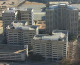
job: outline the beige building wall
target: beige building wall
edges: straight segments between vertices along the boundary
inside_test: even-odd
[[[28,45],[25,45],[25,47],[22,45],[11,45],[1,44],[0,47],[0,60],[8,60],[21,61],[25,61],[26,57],[27,59],[28,53]]]
[[[4,52],[0,52],[0,60],[8,60],[21,61],[25,61],[26,57],[24,53],[16,53]]]
[[[6,27],[11,24],[14,20],[17,20],[17,13],[19,12],[12,10],[5,10],[7,11],[3,11],[2,14],[3,27],[3,32],[5,36],[6,34]]]
[[[24,25],[20,23],[20,25],[18,27],[16,27],[17,24],[15,23],[14,25],[11,26],[7,26],[7,29],[6,29],[6,35],[7,35],[7,44],[19,44],[19,45],[26,45],[27,44],[27,45],[33,45],[31,44],[31,39],[34,37],[34,35],[38,34],[38,27],[34,25]],[[16,24],[16,25],[15,24]]]
[[[20,13],[18,14],[21,14],[21,20],[26,20],[27,21],[29,25],[34,25],[33,14],[33,9],[23,9],[25,10],[20,10]]]
[[[51,33],[53,29],[54,31],[56,29],[61,30],[67,30],[69,33],[70,34],[78,35],[78,12],[79,12],[77,8],[70,6],[72,5],[62,4],[57,4],[59,5],[54,5],[49,7],[46,11],[46,31],[47,33]]]
[[[34,54],[38,54],[42,55],[45,59],[46,60],[53,60],[51,61],[55,60],[59,60],[63,58],[67,58],[67,54],[68,40],[68,36],[66,33],[63,37],[63,38],[60,37],[60,39],[58,38],[58,40],[55,40],[57,39],[55,38],[59,36],[56,36],[58,34],[54,33],[56,34],[49,36],[50,35],[45,35],[41,34],[43,35],[38,35],[34,36],[33,41],[32,39],[33,47]],[[61,39],[63,39],[65,40],[60,40]],[[45,40],[44,38],[45,36]],[[63,34],[62,33],[62,35],[63,35]],[[53,37],[52,38],[52,36],[53,36]]]
[[[34,40],[36,41],[32,41],[34,42],[33,47],[34,53],[37,54],[41,54],[47,61],[48,59],[55,60],[59,60],[63,58],[66,58],[67,56],[67,43],[62,41],[56,41],[46,40],[48,41],[44,40]]]

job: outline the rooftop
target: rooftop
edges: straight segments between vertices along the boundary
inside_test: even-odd
[[[33,11],[33,9],[31,8],[17,8],[12,7],[8,8],[4,11],[1,13],[14,13],[18,11],[16,10],[25,11]]]
[[[19,53],[23,53],[27,50],[25,49],[22,50],[12,51],[7,50],[7,51],[2,50],[0,53],[17,53],[15,54]]]
[[[6,11],[2,11],[2,13],[16,13],[18,11],[12,10],[4,10]]]
[[[17,53],[21,53],[23,52],[19,50],[24,50],[25,49],[23,45],[10,45],[4,44],[0,44],[0,53],[5,52],[6,53],[10,52],[9,53],[19,52]]]
[[[25,21],[19,21],[17,22],[15,21],[10,24],[12,25],[9,25],[5,28],[8,29],[16,29],[29,30],[34,30],[38,27],[35,25],[27,25],[27,22]]]
[[[54,30],[53,29],[52,34],[60,32],[64,34],[68,35],[68,32],[65,30]]]
[[[13,7],[9,8],[8,8],[4,11],[1,12],[3,13],[15,13],[16,12],[15,8],[11,8]]]
[[[35,35],[33,39],[37,40],[37,39],[41,39],[41,40],[54,40],[54,41],[58,41],[59,39],[63,41],[66,40],[67,31],[63,31],[62,33],[61,31],[57,31],[55,30],[54,32],[52,32],[52,35],[48,35],[48,34],[39,34],[39,35]],[[65,32],[65,33],[64,33]]]
[[[63,8],[63,6],[69,9],[74,10],[78,10],[78,8],[71,6],[73,5],[68,5],[64,3],[60,3],[56,5],[54,5],[48,6],[50,7],[46,9],[55,9],[60,7],[58,6],[62,6]]]
[[[17,8],[14,10],[26,11],[33,11],[33,8]]]
[[[13,53],[22,53],[27,49],[22,49],[24,50],[19,50]]]
[[[70,4],[66,1],[55,1],[57,2],[53,1],[55,2],[47,2],[50,4],[54,4],[63,3]]]

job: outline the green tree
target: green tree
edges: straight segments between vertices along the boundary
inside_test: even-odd
[[[68,57],[68,59],[63,59],[60,61],[60,65],[72,65],[71,61]]]
[[[3,2],[4,5],[6,2]]]
[[[32,61],[41,61],[45,58],[41,55],[37,54],[33,54],[33,52],[31,52],[29,53],[29,57],[30,57]]]
[[[75,41],[77,38],[77,36],[72,34],[73,35],[69,35],[68,37],[68,41]]]
[[[35,24],[37,23],[37,20],[34,20]]]
[[[12,2],[12,6],[14,3],[15,2]]]

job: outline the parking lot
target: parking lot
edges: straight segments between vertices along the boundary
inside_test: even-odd
[[[32,5],[28,4],[30,5],[26,4],[24,4],[18,8],[22,9],[29,8],[33,8],[34,20],[45,20],[45,12],[44,7],[45,9],[45,4],[40,4],[42,5],[38,4],[40,5],[36,4],[30,4]]]

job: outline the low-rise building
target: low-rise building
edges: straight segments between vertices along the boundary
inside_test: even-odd
[[[28,55],[28,45],[23,46],[21,45],[11,45],[1,44],[0,47],[0,60],[7,60],[20,61],[25,61]]]
[[[59,60],[63,58],[66,58],[67,57],[67,53],[68,39],[68,32],[65,30],[54,30],[52,33],[52,35],[45,34],[41,34],[35,35],[32,41],[33,45],[33,48],[34,54],[38,54],[42,55],[45,59],[46,60]]]

